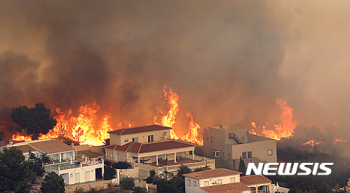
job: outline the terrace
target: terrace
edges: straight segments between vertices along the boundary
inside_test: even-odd
[[[211,168],[215,168],[215,159],[208,158],[199,156],[186,154],[186,155],[177,158],[176,163],[175,160],[163,160],[158,162],[158,166],[155,162],[153,163],[148,164],[140,163],[134,163],[134,167],[138,167],[141,169],[148,171],[153,170],[158,174],[162,173],[165,171],[171,172],[175,172],[183,165],[184,165],[188,166],[191,170],[198,168],[207,166]]]

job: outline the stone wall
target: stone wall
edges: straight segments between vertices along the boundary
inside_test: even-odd
[[[66,186],[65,185],[65,189],[66,193],[70,193],[75,191],[78,188],[82,187],[84,191],[85,192],[89,191],[93,188],[97,190],[106,189],[108,188],[108,184],[112,184],[110,185],[113,186],[117,183],[116,182],[115,180],[99,180],[101,181],[96,181],[85,183],[77,184]]]

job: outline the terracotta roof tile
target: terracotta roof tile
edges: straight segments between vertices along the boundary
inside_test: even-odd
[[[14,146],[10,148],[16,148],[22,151],[22,153],[28,153],[29,151],[33,152],[34,151],[38,151],[32,147],[28,145],[21,145],[19,146]]]
[[[208,193],[239,193],[243,191],[250,191],[251,189],[247,186],[244,184],[240,182],[235,182],[237,183],[232,183],[220,185],[217,185],[205,187],[201,187],[201,189]]]
[[[135,127],[129,128],[125,128],[108,132],[108,133],[113,134],[120,135],[124,135],[140,133],[147,132],[157,131],[164,130],[168,130],[172,129],[171,127],[167,127],[159,125],[149,125],[145,126]]]
[[[49,140],[42,140],[44,141],[39,140],[30,142],[27,144],[43,152],[48,154],[61,152],[68,151],[74,151],[74,148],[56,139],[53,139]]]
[[[260,184],[271,183],[271,180],[270,180],[264,176],[256,175],[252,175],[248,176],[244,176],[240,178],[240,181],[245,184],[248,185]]]
[[[223,168],[219,168],[217,169],[207,170],[196,172],[185,174],[183,175],[185,176],[197,179],[203,179],[217,177],[223,176],[236,175],[241,174],[241,172],[237,172],[237,171],[230,170]]]
[[[133,141],[128,143],[121,146],[117,145],[106,146],[105,148],[112,149],[120,151],[135,153],[145,153],[157,151],[162,151],[171,149],[184,148],[189,147],[193,147],[196,145],[189,143],[185,142],[176,140],[169,140],[165,141],[161,141],[149,143],[141,144],[143,143],[135,142]]]

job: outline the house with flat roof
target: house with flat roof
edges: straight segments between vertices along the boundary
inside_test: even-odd
[[[232,169],[237,170],[239,165],[240,159],[242,157],[246,165],[251,162],[255,163],[266,162],[277,162],[277,156],[276,141],[272,139],[255,135],[249,133],[247,129],[240,128],[232,125],[221,125],[214,127],[209,127],[208,130],[209,137],[203,140],[204,143],[203,148],[207,155],[211,157],[221,157],[230,165]]]
[[[178,140],[171,139],[170,132],[172,128],[159,125],[149,125],[138,127],[126,128],[109,132],[110,136],[110,145],[104,147],[105,155],[105,159],[114,162],[127,162],[131,163],[137,171],[133,171],[131,177],[143,179],[149,176],[149,171],[154,170],[158,175],[164,172],[177,172],[181,165],[186,165],[192,169],[209,166],[211,168],[215,168],[215,160],[213,159],[203,157],[194,155],[195,144]]]
[[[66,185],[69,185],[91,181],[95,181],[97,177],[98,178],[102,178],[104,171],[104,162],[101,154],[94,153],[88,152],[80,152],[81,154],[77,156],[74,148],[68,145],[57,139],[43,139],[26,142],[14,143],[11,140],[8,145],[0,147],[0,152],[5,148],[16,148],[22,151],[27,160],[29,157],[29,152],[35,153],[39,156],[45,154],[50,157],[53,162],[44,166],[46,174],[53,172],[57,173],[59,175],[63,178]]]
[[[271,181],[263,176],[254,176],[256,175],[240,177],[240,172],[235,171],[222,168],[216,168],[218,169],[206,170],[192,173],[184,174],[185,178],[185,193],[216,193],[220,192],[231,193],[245,193],[258,192],[265,193],[270,192]]]

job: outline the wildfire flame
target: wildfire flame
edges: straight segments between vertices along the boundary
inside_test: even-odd
[[[179,96],[175,93],[172,90],[172,88],[165,85],[163,89],[164,94],[162,98],[163,98],[167,101],[169,105],[169,110],[164,116],[163,113],[159,107],[157,107],[157,110],[159,115],[154,117],[154,123],[169,127],[173,127],[174,123],[175,125],[176,116],[179,110],[178,99],[179,101]],[[199,124],[194,122],[192,116],[190,112],[187,112],[186,115],[190,120],[188,124],[188,131],[185,135],[181,137],[176,134],[174,128],[171,131],[171,138],[173,139],[186,141],[197,144],[201,146],[203,145],[203,139],[201,135],[199,135],[198,131],[200,128]]]
[[[348,141],[343,139],[338,138],[334,138],[333,146],[335,143],[345,143]]]
[[[317,145],[321,145],[325,144],[321,141],[317,141],[313,139],[308,140],[307,142],[303,143],[303,145],[308,146],[309,146],[313,147]]]
[[[160,116],[155,116],[154,119],[154,123],[169,127],[173,127],[173,126],[175,123],[176,116],[179,110],[179,106],[178,103],[179,97],[176,93],[172,92],[172,88],[165,85],[163,88],[163,92],[165,94],[161,97],[163,98],[167,101],[169,105],[169,109],[166,115],[161,116],[160,121],[158,121],[159,117]],[[178,137],[174,131],[174,129],[172,129],[170,134],[172,139],[176,139],[177,140],[181,138],[179,137]],[[159,107],[156,107],[158,114],[162,115],[163,113]]]
[[[292,108],[287,105],[287,101],[280,99],[276,101],[280,106],[281,110],[280,121],[281,119],[281,124],[275,124],[274,126],[275,130],[270,130],[266,129],[266,124],[263,128],[262,132],[260,135],[277,140],[279,140],[282,138],[287,138],[291,137],[296,126],[296,124],[292,122],[293,114],[292,115],[293,108]],[[257,134],[256,129],[256,124],[253,122],[251,122],[252,127],[253,127],[249,132],[252,134]]]
[[[94,145],[92,146],[102,145],[105,143],[105,139],[109,139],[109,135],[107,132],[112,130],[108,122],[110,115],[105,115],[99,122],[96,113],[100,109],[98,105],[94,102],[80,107],[78,111],[79,115],[76,117],[72,115],[72,110],[70,109],[68,113],[64,113],[58,108],[56,108],[56,114],[55,118],[57,122],[56,126],[45,135],[40,133],[38,139],[55,138],[62,136],[77,141],[81,144]],[[17,133],[12,136],[12,140],[22,141],[31,140],[32,135],[24,135]]]
[[[86,144],[91,146],[104,145],[105,140],[109,138],[109,134],[107,132],[112,130],[108,122],[110,116],[106,115],[100,119],[97,115],[97,111],[101,108],[94,102],[80,107],[78,111],[80,113],[76,117],[72,115],[72,110],[70,109],[67,113],[63,113],[60,108],[56,108],[56,116],[53,117],[57,120],[56,126],[46,134],[39,134],[38,139],[57,138],[61,136],[79,142],[79,144]],[[172,91],[172,88],[165,85],[163,89],[164,95],[161,97],[166,100],[169,105],[168,113],[164,114],[159,107],[157,107],[158,115],[154,117],[154,123],[170,127],[174,126],[179,107],[178,103],[179,97],[177,94]],[[199,135],[198,131],[200,128],[199,124],[194,122],[191,114],[189,111],[186,115],[190,120],[188,124],[188,131],[185,135],[181,137],[176,134],[174,129],[171,130],[171,138],[173,139],[186,141],[200,145],[203,145],[203,138]],[[12,139],[16,141],[32,141],[32,135],[18,132],[12,136]],[[118,129],[123,126],[122,122],[117,124]],[[132,125],[128,123],[128,127],[132,127]]]
[[[198,131],[200,128],[199,124],[194,122],[193,119],[193,118],[189,110],[186,114],[186,116],[190,118],[190,122],[188,124],[188,132],[185,136],[181,137],[181,140],[187,141],[198,144],[198,145],[203,146],[203,140],[202,136],[199,135]]]

